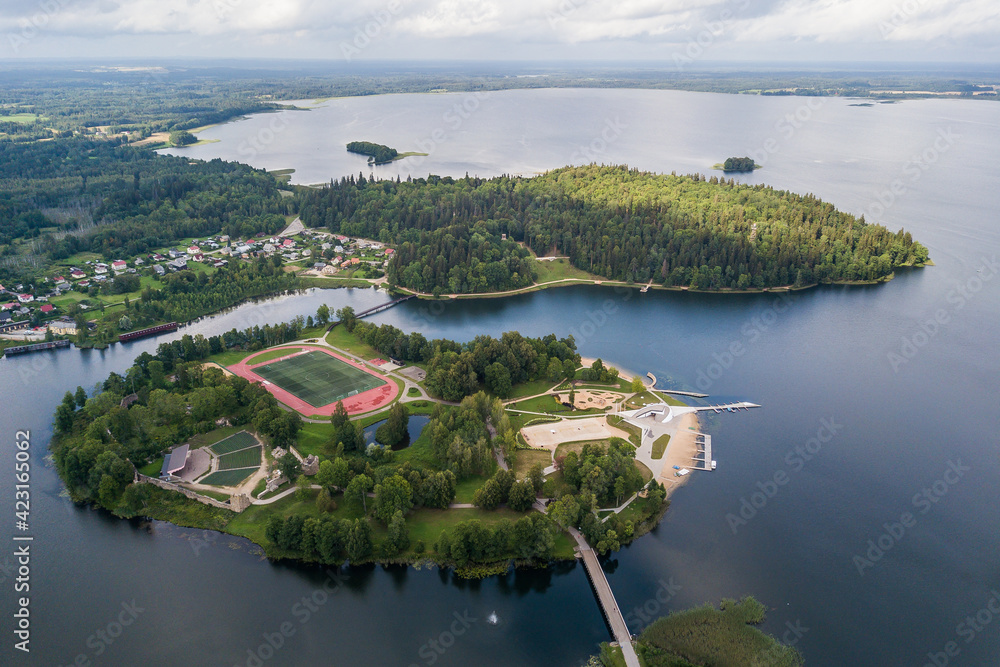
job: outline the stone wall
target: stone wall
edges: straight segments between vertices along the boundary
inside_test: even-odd
[[[140,473],[136,472],[135,478],[135,482],[152,484],[164,489],[178,492],[191,499],[207,505],[227,510],[234,511],[238,513],[243,511],[250,506],[250,501],[245,495],[235,496],[228,502],[223,502],[170,482],[147,476]]]

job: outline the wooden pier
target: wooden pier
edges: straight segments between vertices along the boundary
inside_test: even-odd
[[[615,639],[621,648],[627,667],[641,667],[638,658],[631,640],[631,636],[607,579],[594,551],[577,532],[575,536],[579,545],[578,551],[607,623]]]

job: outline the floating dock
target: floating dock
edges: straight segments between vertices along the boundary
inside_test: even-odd
[[[177,322],[172,322],[118,335],[119,336],[119,342],[127,342],[159,334],[160,333],[176,331],[179,326]]]
[[[4,352],[7,356],[47,350],[62,348],[68,348],[71,342],[67,340],[57,340],[33,344],[6,348]]]

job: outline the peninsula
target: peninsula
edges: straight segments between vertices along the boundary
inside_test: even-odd
[[[400,153],[397,150],[384,145],[365,141],[355,141],[347,144],[347,150],[354,153],[369,156],[368,164],[380,165],[389,163],[393,161],[412,156],[423,156],[427,153],[412,152]]]

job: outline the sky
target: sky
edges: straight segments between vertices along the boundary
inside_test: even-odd
[[[0,58],[275,58],[340,60],[345,62],[387,60],[598,60],[647,61],[681,67],[700,60],[805,63],[856,61],[1000,63],[1000,2],[993,0],[349,0],[0,0]]]

